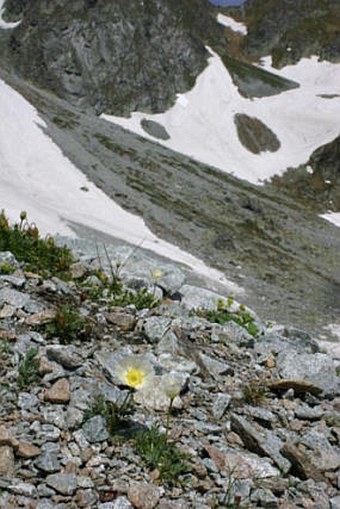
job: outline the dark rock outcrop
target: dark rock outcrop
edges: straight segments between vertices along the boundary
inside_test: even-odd
[[[173,0],[139,0],[107,2],[103,0],[75,0],[71,4],[65,0],[47,3],[41,0],[14,2],[10,0],[6,3],[6,16],[16,20],[19,14],[23,21],[10,35],[7,42],[7,63],[24,77],[66,99],[73,104],[93,109],[98,112],[125,114],[137,109],[156,113],[166,109],[174,101],[176,93],[186,91],[192,87],[197,76],[205,68],[207,53],[203,36],[205,25],[212,24],[218,28],[215,18],[211,16],[208,3],[204,0],[189,0],[184,7]]]
[[[281,67],[288,64],[296,63],[300,58],[318,54],[319,58],[338,62],[340,58],[340,34],[339,30],[340,10],[338,0],[248,0],[245,6],[245,12],[248,28],[248,35],[245,41],[245,50],[248,55],[255,58],[272,53],[274,66]]]

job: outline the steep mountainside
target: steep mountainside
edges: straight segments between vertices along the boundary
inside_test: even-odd
[[[256,58],[272,53],[274,65],[279,67],[296,62],[301,58],[316,55],[323,59],[340,62],[340,6],[338,0],[248,0],[244,8],[244,12],[247,22],[248,34],[245,40],[244,49],[250,58]]]
[[[334,141],[322,146],[313,152],[307,164],[302,166],[298,169],[294,168],[289,170],[281,177],[275,177],[273,180],[274,185],[279,186],[281,190],[286,189],[287,192],[301,203],[312,210],[321,212],[325,210],[334,211],[340,211],[340,137],[337,137]]]
[[[108,2],[104,0],[84,0],[49,2],[39,0],[9,1],[5,3],[7,20],[22,17],[22,24],[9,36],[7,57],[21,75],[42,87],[50,90],[74,104],[84,107],[92,107],[98,114],[103,111],[123,114],[133,110],[140,110],[156,112],[165,109],[174,101],[176,93],[185,91],[192,87],[196,77],[205,68],[207,53],[202,35],[210,24],[218,27],[206,0],[191,0],[182,4],[174,0],[137,0]]]

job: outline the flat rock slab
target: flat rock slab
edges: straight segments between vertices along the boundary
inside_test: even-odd
[[[257,453],[261,455],[270,457],[281,470],[286,473],[290,470],[291,464],[280,452],[280,445],[282,446],[282,442],[280,443],[279,439],[275,440],[272,436],[268,436],[268,432],[264,429],[260,432],[248,421],[243,417],[232,413],[231,418],[231,430],[236,432],[241,438],[248,450]]]
[[[281,352],[277,358],[277,368],[282,378],[286,379],[307,381],[321,388],[326,395],[333,395],[339,392],[339,382],[333,360],[328,355],[319,353],[311,354],[298,354],[295,352]]]

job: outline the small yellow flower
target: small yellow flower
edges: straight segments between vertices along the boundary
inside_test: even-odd
[[[122,384],[126,385],[131,388],[138,390],[146,387],[152,380],[155,374],[154,370],[152,365],[146,357],[139,355],[131,355],[125,357],[116,363],[116,369],[117,375]]]

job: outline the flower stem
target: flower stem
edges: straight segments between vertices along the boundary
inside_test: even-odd
[[[168,436],[170,425],[170,420],[171,414],[174,398],[171,398],[170,401],[169,407],[167,413],[166,427],[165,438],[165,439],[166,444],[168,440]]]
[[[127,407],[129,403],[131,398],[132,392],[133,391],[129,390],[126,395],[122,403],[119,408],[119,412],[123,417],[124,413],[124,412]]]

